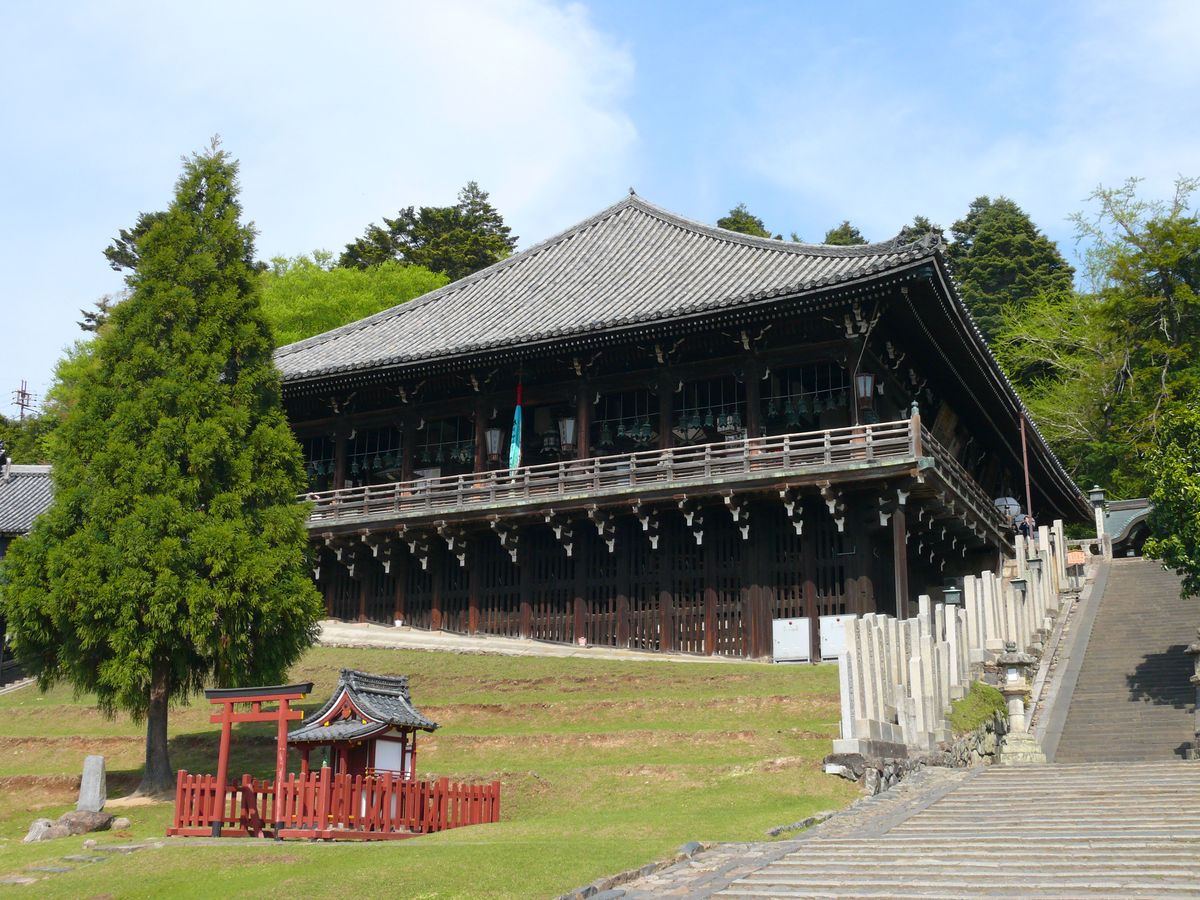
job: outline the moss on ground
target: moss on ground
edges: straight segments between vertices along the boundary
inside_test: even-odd
[[[1007,717],[1007,706],[1004,696],[998,689],[981,681],[977,681],[972,684],[968,694],[962,699],[953,702],[949,719],[950,725],[955,734],[964,734],[981,726],[998,712]]]

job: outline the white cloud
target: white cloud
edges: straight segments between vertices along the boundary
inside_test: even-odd
[[[143,211],[166,205],[182,155],[200,149],[215,132],[242,164],[243,205],[260,230],[259,254],[295,254],[322,247],[337,251],[370,223],[409,204],[448,205],[466,180],[478,181],[526,245],[620,198],[637,148],[637,132],[625,108],[635,72],[630,51],[597,29],[583,7],[542,0],[471,0],[355,3],[337,7],[321,2],[225,3],[100,3],[66,12],[50,7],[7,12],[0,34],[0,75],[19,88],[0,100],[0,111],[15,137],[0,149],[0,166],[23,177],[0,187],[0,251],[12,276],[0,290],[0,306],[23,335],[21,346],[6,340],[0,356],[0,389],[24,376],[44,385],[61,347],[76,337],[76,310],[119,285],[99,254],[112,235]],[[54,224],[55,242],[43,241],[42,220]]]
[[[764,139],[748,161],[755,171],[797,196],[797,206],[815,208],[829,222],[848,216],[873,238],[887,237],[914,214],[922,213],[945,225],[962,215],[976,194],[1005,194],[1018,201],[1069,253],[1074,249],[1066,216],[1080,209],[1097,183],[1117,184],[1129,176],[1145,176],[1147,194],[1166,195],[1177,173],[1200,175],[1200,75],[1191,40],[1200,32],[1200,4],[1163,2],[1132,5],[1114,3],[1080,6],[1057,33],[1023,32],[1021,50],[991,21],[1001,53],[979,49],[986,30],[974,20],[969,38],[944,48],[943,78],[927,80],[847,64],[834,90],[800,92],[791,85],[767,98],[761,108]],[[779,115],[779,105],[795,109],[796,115]]]

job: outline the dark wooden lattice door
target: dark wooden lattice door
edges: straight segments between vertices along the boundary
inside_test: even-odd
[[[528,531],[529,551],[522,564],[530,567],[529,581],[531,612],[531,638],[562,642],[572,642],[574,638],[574,589],[575,567],[574,560],[569,558],[550,530],[542,526],[534,526]]]
[[[503,549],[495,536],[486,535],[477,539],[470,550],[476,554],[475,565],[479,580],[479,630],[483,633],[502,636],[516,637],[520,635],[520,568],[514,564],[508,552]],[[528,551],[526,547],[522,563],[528,564]]]

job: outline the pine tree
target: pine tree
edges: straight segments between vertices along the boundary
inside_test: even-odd
[[[209,683],[228,686],[278,682],[315,636],[322,605],[305,567],[305,507],[295,501],[304,484],[300,452],[282,412],[279,377],[272,360],[273,339],[261,313],[253,266],[253,228],[240,222],[236,163],[214,142],[208,150],[186,160],[170,208],[138,238],[129,299],[113,308],[110,322],[75,366],[68,404],[51,446],[55,499],[29,536],[13,543],[0,570],[2,605],[18,655],[43,688],[61,680],[96,694],[102,712],[124,711],[148,725],[142,793],[162,793],[174,784],[167,743],[168,709]]]
[[[515,250],[517,240],[489,199],[489,195],[472,180],[460,191],[455,205],[447,207],[408,207],[400,211],[396,218],[385,218],[383,227],[372,223],[363,236],[347,246],[339,261],[339,266],[365,268],[391,260],[422,266],[456,280],[505,258]]]
[[[948,249],[963,299],[986,338],[992,339],[998,332],[1002,311],[1009,306],[1019,306],[1037,294],[1058,294],[1072,289],[1074,271],[1059,252],[1056,244],[1039,231],[1027,214],[1010,199],[981,196],[971,203],[968,214],[951,226],[952,242]]]
[[[717,220],[716,225],[720,228],[762,238],[772,238],[770,232],[766,229],[762,220],[750,212],[745,203],[739,203],[724,217]]]
[[[848,220],[844,220],[839,225],[828,230],[825,235],[823,243],[831,245],[858,245],[867,244],[866,240],[857,227],[853,226]]]

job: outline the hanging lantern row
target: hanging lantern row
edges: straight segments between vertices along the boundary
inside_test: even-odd
[[[767,418],[776,419],[782,415],[788,425],[799,425],[801,418],[819,414],[826,410],[830,410],[836,407],[847,407],[849,403],[849,390],[835,390],[822,393],[787,395],[781,409],[778,398],[773,397],[768,401]]]
[[[639,422],[636,417],[616,419],[617,425],[616,438],[627,440],[638,445],[649,445],[657,436],[648,417]],[[610,421],[604,421],[601,425],[601,429],[598,441],[599,446],[606,449],[612,448],[615,443]]]
[[[456,442],[423,447],[418,460],[424,465],[449,463],[468,464],[474,460],[474,445],[472,441]]]
[[[703,429],[714,429],[723,434],[730,434],[742,429],[742,419],[739,413],[735,411],[730,413],[716,412],[709,408],[702,417],[698,409],[689,416],[682,414],[678,417],[677,426],[680,431],[697,432]]]

